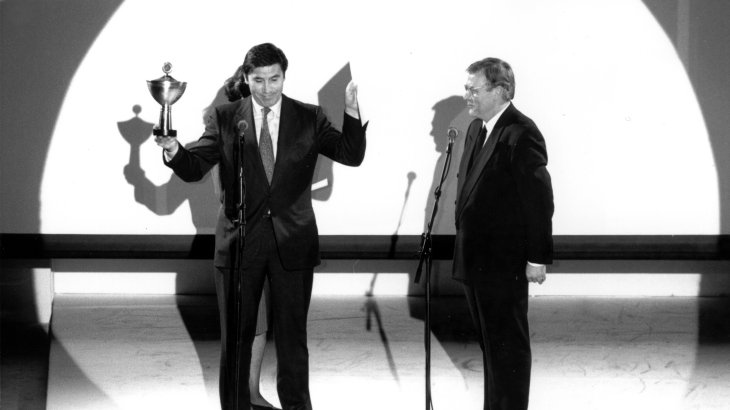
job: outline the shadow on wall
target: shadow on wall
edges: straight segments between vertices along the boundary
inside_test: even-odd
[[[12,185],[0,184],[0,197],[13,199],[1,203],[3,215],[12,215],[14,226],[22,227],[22,233],[40,233],[40,187],[51,136],[66,92],[72,78],[94,40],[122,2],[118,0],[87,1],[83,0],[50,1],[0,0],[0,50],[2,75],[0,79],[0,123],[3,148],[0,152],[0,175],[18,175]],[[708,130],[718,172],[720,199],[720,232],[730,233],[728,206],[730,199],[730,163],[724,160],[730,156],[730,146],[725,142],[730,120],[726,113],[730,105],[730,84],[727,80],[726,68],[730,59],[730,26],[724,22],[730,8],[728,2],[704,2],[700,5],[682,0],[643,0],[676,45],[681,34],[688,43],[688,54],[683,57]],[[722,307],[720,312],[700,312],[700,348],[698,352],[698,362],[702,360],[702,343],[717,332],[725,340],[730,339],[725,330],[706,320],[711,315],[730,316],[730,307]],[[34,309],[34,291],[30,282],[26,288],[18,290],[18,296],[28,300],[28,310]],[[702,292],[717,293],[703,278]],[[685,27],[680,32],[680,16]],[[27,394],[40,394],[35,390]],[[3,373],[7,362],[3,361]]]
[[[436,215],[434,219],[432,232],[449,231],[440,227],[450,223],[453,225],[454,202],[456,187],[455,175],[463,149],[463,138],[470,120],[467,113],[465,103],[461,97],[452,96],[438,102],[433,106],[434,116],[432,122],[432,129],[429,135],[433,140],[435,150],[440,153],[434,168],[433,177],[426,206],[424,210],[424,227],[423,234],[427,231],[433,210],[435,199],[434,193],[439,184],[446,159],[446,151],[448,143],[447,131],[449,127],[454,126],[459,130],[459,134],[453,146],[451,165],[446,180],[443,185]],[[412,185],[414,181],[418,176],[414,171],[409,171],[403,176],[405,189],[399,219],[391,235],[389,257],[394,259],[399,239],[399,232],[409,198]],[[413,284],[417,261],[410,275],[407,294],[412,295],[423,294],[424,280],[423,276],[420,284]],[[439,277],[446,274],[441,272],[443,264],[434,263],[432,272],[432,294],[437,294]],[[366,292],[366,296],[372,296],[380,272],[375,271],[373,275],[369,288]],[[415,248],[412,253],[417,260],[419,249]]]
[[[200,181],[192,183],[186,183],[173,174],[167,182],[161,185],[156,185],[146,177],[145,172],[141,167],[140,160],[140,147],[151,135],[154,124],[143,121],[138,115],[141,110],[140,105],[134,105],[132,110],[136,116],[128,120],[117,123],[121,136],[130,144],[130,152],[129,163],[123,168],[124,176],[128,183],[134,187],[135,201],[145,206],[152,212],[158,215],[171,215],[184,203],[188,201],[191,209],[192,219],[197,233],[212,232],[215,226],[216,214],[219,204],[213,192],[213,186],[210,173]],[[160,166],[164,166],[162,162],[162,154],[160,149]]]
[[[730,164],[727,160],[730,156],[730,146],[727,142],[727,134],[730,127],[730,120],[727,114],[730,109],[730,84],[727,80],[727,67],[730,62],[730,27],[726,21],[730,6],[725,2],[703,2],[652,0],[642,0],[670,38],[683,62],[698,100],[708,132],[718,174],[720,205],[720,233],[730,233]],[[711,369],[716,357],[713,353],[713,345],[730,343],[730,325],[726,319],[730,317],[730,298],[726,297],[719,300],[698,300],[698,337],[693,372],[688,383],[686,398],[689,402],[702,393],[712,375]],[[730,294],[730,288],[719,288],[711,272],[702,272],[700,295]]]
[[[42,315],[49,314],[43,307],[36,307],[35,300],[29,300],[28,294],[35,295],[34,290],[39,292],[39,301],[51,297],[37,290],[36,276],[41,272],[50,276],[50,266],[40,269],[38,261],[0,261],[0,302],[2,309],[0,320],[0,409],[10,408],[45,409],[48,377],[50,339],[48,335],[48,317],[37,317],[40,311]]]
[[[140,109],[137,104],[133,108],[135,117],[118,123],[120,134],[130,145],[130,159],[123,171],[127,182],[134,187],[135,201],[143,205],[152,212],[160,216],[173,214],[187,200],[190,206],[192,221],[196,230],[195,243],[203,233],[212,232],[215,226],[217,210],[220,205],[214,192],[211,171],[201,181],[186,183],[173,173],[167,183],[158,186],[148,179],[140,163],[140,147],[151,135],[154,124],[145,122],[138,117]],[[221,338],[217,314],[205,321],[201,321],[201,314],[209,312],[198,307],[178,303],[178,310],[197,352],[206,386],[217,381],[217,360],[203,363],[205,355],[201,353],[202,343]],[[177,272],[176,277],[176,293],[184,293],[186,280],[182,272]],[[210,275],[199,275],[210,280],[208,288],[213,288],[212,264],[210,265]],[[213,102],[224,103],[220,91]],[[160,148],[160,167],[164,167],[162,160],[162,153]],[[197,288],[207,288],[198,284]]]
[[[451,96],[434,103],[433,110],[432,128],[429,135],[433,140],[435,150],[440,154],[434,166],[431,183],[424,211],[424,219],[423,232],[426,233],[431,223],[432,232],[453,232],[457,178],[457,173],[464,147],[465,134],[469,124],[472,120],[468,113],[464,99],[458,96]],[[431,332],[443,347],[453,342],[466,340],[473,336],[473,329],[469,328],[470,321],[463,318],[469,318],[465,303],[434,300],[431,306]],[[433,260],[430,273],[431,295],[438,296],[441,292],[439,284],[452,282],[451,275],[451,263]],[[452,147],[451,162],[446,171],[446,178],[441,187],[441,195],[437,204],[435,193],[440,184],[447,158],[448,137],[447,131],[449,127],[455,127],[459,133]],[[421,278],[418,284],[414,283],[417,264],[416,259],[413,271],[409,272],[408,295],[424,294],[428,267],[424,264]],[[425,305],[421,298],[409,298],[409,310],[411,317],[425,321]],[[446,351],[455,367],[464,373],[469,370],[462,365],[460,356],[447,349]],[[450,254],[451,250],[436,250],[434,241],[434,253]],[[412,180],[409,175],[409,187]],[[420,251],[416,248],[415,253]]]
[[[429,136],[433,141],[435,150],[440,154],[435,163],[423,218],[423,233],[426,233],[434,211],[434,206],[437,206],[433,221],[432,232],[454,232],[454,219],[457,178],[457,174],[463,150],[466,131],[472,119],[468,114],[464,98],[457,96],[450,96],[435,103],[432,108],[433,112],[432,127]],[[431,283],[432,295],[440,294],[439,283],[451,279],[451,263],[433,263],[431,270]],[[447,151],[448,142],[447,131],[449,127],[455,127],[459,132],[452,148],[451,164],[448,168],[446,178],[441,188],[442,192],[437,204],[435,193],[439,186],[447,157]],[[408,295],[422,294],[425,286],[425,265],[419,285],[414,283],[415,275],[415,269],[409,284]],[[453,251],[449,249],[437,251],[434,247],[434,253],[449,254]],[[422,316],[413,316],[423,318]]]
[[[0,176],[14,176],[10,186],[6,178],[0,186],[0,197],[13,199],[1,202],[3,217],[11,216],[15,229],[6,233],[40,233],[40,189],[51,137],[68,87],[76,71],[93,42],[123,1],[117,0],[86,1],[82,0],[48,1],[0,0],[0,54],[1,58],[0,95],[0,117],[2,145],[0,152]],[[3,303],[2,310],[2,387],[0,408],[46,409],[49,340],[48,335],[38,324],[11,324]],[[12,285],[13,299],[20,300],[24,307],[23,318],[37,318],[34,283],[26,278]],[[47,267],[48,261],[26,261],[28,275],[35,268]],[[9,289],[5,274],[0,287],[0,293]],[[16,359],[31,357],[30,362]]]

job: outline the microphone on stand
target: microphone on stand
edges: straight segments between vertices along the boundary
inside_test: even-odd
[[[234,222],[242,227],[245,226],[245,196],[246,190],[245,183],[243,162],[244,142],[244,132],[248,129],[249,125],[246,120],[240,120],[237,124],[238,135],[239,137],[237,147],[234,151],[234,162],[238,164],[238,168],[237,172],[238,176],[239,187],[238,216],[234,221]],[[246,232],[241,232],[240,236],[244,236]]]
[[[431,310],[431,275],[432,253],[433,244],[432,241],[432,230],[434,221],[437,213],[439,200],[442,192],[443,184],[446,180],[452,157],[451,152],[454,140],[459,134],[458,130],[453,127],[449,127],[447,131],[448,139],[448,145],[446,151],[446,157],[443,163],[443,168],[439,184],[434,193],[435,198],[430,219],[427,225],[427,230],[423,233],[419,253],[419,263],[416,271],[414,283],[419,284],[423,266],[425,265],[426,276],[425,287],[425,314],[424,327],[425,333],[424,342],[426,354],[425,359],[426,368],[425,373],[426,384],[425,395],[426,410],[433,410],[431,390],[431,324],[430,320]]]
[[[244,133],[249,127],[248,121],[242,120],[237,123],[237,127],[239,132],[239,137],[242,138],[244,137]]]
[[[240,355],[241,343],[241,308],[242,304],[241,295],[241,282],[240,273],[242,268],[241,261],[243,257],[246,232],[246,190],[244,174],[243,152],[244,142],[244,132],[248,129],[249,125],[246,120],[240,120],[237,124],[238,134],[239,138],[238,143],[238,147],[235,151],[234,156],[238,170],[238,202],[237,207],[238,211],[236,220],[233,221],[237,227],[237,241],[235,263],[234,267],[236,274],[231,276],[231,285],[228,293],[233,293],[233,298],[235,308],[234,315],[235,347],[233,375],[234,395],[233,402],[235,408],[239,408],[239,396],[238,392],[240,383],[241,361]]]
[[[458,136],[459,132],[455,127],[449,127],[447,131],[447,134],[450,141],[453,142],[454,139]]]
[[[450,154],[451,152],[454,141],[460,132],[454,127],[449,127],[447,131],[448,139],[447,154]]]

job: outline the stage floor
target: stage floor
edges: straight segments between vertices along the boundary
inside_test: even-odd
[[[618,298],[532,297],[530,302],[533,366],[530,409],[729,409],[730,405],[730,305],[729,299],[681,298]],[[55,300],[51,325],[52,335],[48,367],[47,410],[106,409],[216,409],[219,341],[216,305],[213,297],[136,296],[132,297],[58,295]],[[346,297],[314,297],[310,310],[309,333],[311,393],[315,410],[398,409],[421,409],[425,408],[424,298],[350,296]],[[465,304],[462,298],[435,298],[432,307],[432,388],[434,409],[482,409],[482,361]],[[262,393],[271,402],[277,404],[273,342],[269,342],[262,375]]]

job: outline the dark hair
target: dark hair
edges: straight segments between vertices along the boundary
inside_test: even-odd
[[[490,57],[473,63],[467,68],[467,72],[471,74],[475,74],[480,72],[484,74],[487,80],[492,87],[500,87],[505,91],[502,95],[505,101],[513,100],[515,92],[515,81],[513,72],[511,66],[506,62],[497,58]]]
[[[271,43],[263,43],[253,47],[246,53],[242,67],[244,76],[247,76],[254,68],[263,67],[279,64],[281,67],[283,73],[285,74],[288,67],[288,61],[283,51]]]
[[[234,75],[226,80],[224,84],[224,91],[227,98],[231,102],[244,98],[248,97],[251,93],[249,87],[245,82],[243,76],[243,67],[239,66]]]

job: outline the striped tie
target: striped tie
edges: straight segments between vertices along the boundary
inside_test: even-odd
[[[268,125],[267,116],[271,109],[267,107],[262,108],[263,118],[262,127],[260,137],[259,148],[262,161],[269,184],[271,183],[274,170],[275,161],[272,141]]]

